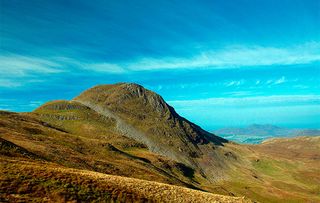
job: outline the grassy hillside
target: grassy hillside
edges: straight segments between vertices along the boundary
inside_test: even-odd
[[[0,129],[1,137],[6,140],[13,143],[46,160],[70,167],[95,171],[99,172],[162,182],[192,187],[197,187],[192,185],[194,174],[192,177],[184,171],[192,170],[181,163],[170,160],[165,157],[149,152],[144,145],[128,138],[117,134],[107,127],[98,122],[105,122],[93,118],[81,120],[60,120],[55,116],[51,117],[45,116],[39,113],[42,109],[38,109],[36,114],[23,115],[14,113],[1,112],[0,117]],[[64,116],[71,116],[63,111]],[[59,101],[60,104],[66,102]],[[48,109],[43,111],[48,113]],[[88,112],[84,115],[90,115]]]
[[[20,201],[31,199],[37,201],[62,201],[66,200],[97,201],[145,201],[158,200],[169,201],[168,194],[172,195],[183,203],[183,197],[205,202],[208,195],[199,195],[204,191],[229,196],[224,199],[220,196],[213,196],[219,200],[231,201],[244,200],[240,198],[231,198],[230,196],[243,197],[260,202],[320,202],[320,175],[319,171],[320,159],[320,137],[306,137],[270,140],[258,145],[241,145],[225,140],[205,131],[198,126],[181,117],[158,95],[138,85],[122,84],[98,86],[88,90],[72,101],[53,101],[47,103],[30,113],[16,113],[0,111],[0,144],[1,166],[1,200]],[[158,188],[159,183],[179,186],[173,188],[176,192],[171,191],[166,185],[160,193],[151,188]],[[115,181],[122,180],[120,184],[101,181],[97,177]],[[135,180],[130,187],[137,188],[131,190],[124,182],[130,182],[129,176]],[[152,184],[147,191],[138,184]],[[184,189],[180,187],[192,188],[198,191]],[[104,177],[119,177],[114,179]]]
[[[17,202],[23,202],[27,201],[38,202],[196,202],[227,202],[231,203],[250,202],[249,200],[239,197],[231,197],[203,192],[182,187],[142,180],[117,176],[103,174],[86,170],[81,170],[62,167],[58,165],[45,162],[38,162],[22,159],[16,159],[0,156],[0,161],[1,165],[0,170],[0,201]]]
[[[241,151],[241,156],[246,157],[248,161],[247,165],[239,167],[238,172],[234,172],[231,179],[222,183],[223,187],[227,188],[236,195],[244,195],[255,201],[264,202],[320,202],[320,196],[320,136],[316,137],[303,137],[291,138],[275,139],[267,141],[259,145],[241,145],[237,146]]]

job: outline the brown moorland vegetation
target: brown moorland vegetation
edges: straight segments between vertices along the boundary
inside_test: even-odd
[[[39,201],[77,201],[137,201],[169,201],[150,188],[150,194],[138,185],[146,183],[156,185],[164,183],[180,187],[192,188],[197,190],[185,189],[194,194],[195,199],[200,202],[207,202],[204,196],[195,195],[202,191],[226,195],[225,199],[212,196],[218,201],[248,201],[243,196],[254,201],[263,202],[320,202],[320,175],[319,171],[320,155],[320,137],[305,137],[269,140],[259,145],[241,145],[225,140],[205,131],[198,126],[181,117],[158,95],[135,84],[119,83],[121,84],[98,86],[88,90],[71,101],[54,101],[46,103],[31,113],[16,113],[0,111],[0,125],[1,181],[1,200],[24,201],[30,200]],[[126,177],[134,178],[137,190],[129,190],[125,183],[111,183],[112,178],[107,183],[97,180],[101,177],[116,177],[127,181]],[[184,194],[186,202],[189,196]],[[236,196],[241,198],[233,198],[229,196]],[[156,197],[152,193],[160,195]],[[180,197],[179,202],[184,200]]]
[[[1,165],[1,181],[0,185],[1,191],[0,200],[12,202],[24,201],[43,202],[64,202],[68,201],[79,202],[226,202],[230,203],[245,202],[251,202],[243,197],[232,197],[214,194],[166,184],[125,177],[111,175],[85,170],[74,169],[62,167],[58,165],[45,162],[37,162],[21,159],[11,159],[0,157]]]

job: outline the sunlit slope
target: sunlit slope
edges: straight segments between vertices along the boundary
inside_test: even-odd
[[[224,188],[228,188],[230,192],[236,195],[242,194],[255,201],[264,202],[320,202],[320,136],[316,137],[302,137],[292,138],[274,139],[266,141],[262,144],[256,145],[238,145],[239,153],[248,160],[247,164],[239,167],[237,172],[232,174],[230,180],[226,181],[222,184]]]
[[[136,179],[110,175],[84,170],[73,169],[54,164],[43,162],[38,162],[22,159],[16,159],[0,156],[0,161],[1,165],[0,170],[0,185],[1,191],[0,196],[0,200],[14,202],[22,201],[43,202],[64,202],[68,201],[87,202],[95,201],[96,202],[226,202],[230,203],[243,202],[251,202],[241,197],[232,197],[213,194],[171,185]]]
[[[191,187],[197,187],[192,185],[194,176],[193,170],[182,164],[170,160],[164,157],[149,152],[144,145],[112,132],[109,127],[105,128],[94,124],[105,121],[98,121],[91,118],[87,121],[77,120],[78,124],[71,120],[62,120],[56,119],[57,115],[51,117],[45,116],[45,122],[41,117],[41,113],[24,115],[15,113],[0,112],[0,132],[1,138],[18,146],[39,157],[43,160],[60,164],[64,166],[95,171],[103,173],[119,175],[138,178]],[[69,103],[60,101],[59,105]],[[71,116],[64,112],[64,116]],[[82,115],[90,115],[90,113],[85,113]],[[86,122],[95,123],[90,125]],[[57,116],[61,119],[61,115]]]

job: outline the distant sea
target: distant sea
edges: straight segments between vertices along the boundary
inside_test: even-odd
[[[236,143],[251,144],[258,144],[262,142],[267,139],[274,138],[276,137],[279,138],[279,136],[270,136],[252,135],[227,135],[219,134],[219,136],[231,141],[238,142]]]
[[[254,135],[227,135],[219,134],[218,136],[225,138],[225,139],[239,143],[246,144],[259,144],[263,142],[265,140],[272,138],[282,138],[297,137],[297,135],[293,136],[294,135],[288,136],[272,136]],[[308,135],[311,136],[317,136],[315,135]],[[302,134],[301,136],[303,136]]]

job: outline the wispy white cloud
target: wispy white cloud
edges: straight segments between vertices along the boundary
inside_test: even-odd
[[[163,58],[143,58],[130,63],[122,64],[129,70],[146,70],[169,69],[187,69],[200,68],[215,69],[234,68],[258,66],[279,65],[309,64],[316,61],[320,61],[320,43],[309,43],[301,45],[285,48],[253,46],[252,47],[246,46],[236,46],[230,47],[220,50],[207,50],[200,53],[189,58],[165,57]]]
[[[117,74],[125,71],[123,68],[116,64],[108,63],[99,63],[81,62],[83,61],[65,57],[46,57],[42,58],[40,57],[26,56],[11,54],[5,55],[0,55],[0,87],[11,88],[22,86],[26,84],[43,82],[47,81],[43,77],[43,75],[65,73],[74,71],[76,72],[80,72],[84,70],[89,71],[109,73]]]
[[[259,80],[255,82],[256,85],[260,84],[261,85],[265,84],[270,86],[275,85],[277,85],[287,83],[297,82],[299,80],[296,78],[292,79],[288,79],[284,76],[282,76],[282,77],[274,79],[270,79],[265,81]]]
[[[34,109],[40,106],[46,102],[41,100],[24,101],[26,100],[16,99],[0,99],[0,110],[10,111],[14,110],[16,112],[21,112],[25,111],[26,108],[33,109]]]
[[[13,110],[10,108],[14,106],[10,104],[12,104],[17,101],[15,100],[17,99],[6,99],[0,98],[0,110],[9,111]]]
[[[232,80],[234,81],[230,81],[223,84],[227,87],[234,86],[239,86],[243,84],[244,84],[244,80]]]
[[[36,57],[32,57],[19,55],[5,55],[0,56],[0,69],[2,76],[13,76],[17,77],[21,76],[22,77],[29,74],[36,73],[43,73],[47,74],[54,73],[58,73],[63,72],[62,65],[58,63],[51,60],[44,59]]]
[[[273,80],[269,79],[271,80],[267,80],[266,83],[267,84],[271,84],[275,81]]]
[[[228,95],[233,97],[237,97],[250,96],[251,94],[251,97],[254,92],[250,91],[232,91],[230,92],[225,92],[224,95]]]
[[[311,104],[315,104],[320,105],[320,95],[275,95],[271,96],[266,96],[244,97],[237,97],[239,98],[231,97],[227,97],[211,98],[195,100],[182,100],[168,101],[168,103],[178,108],[187,108],[195,106],[201,108],[219,106],[245,106],[249,107],[263,105],[281,105],[286,104],[284,105],[297,104],[304,104],[306,103]]]
[[[295,85],[292,87],[299,89],[306,89],[310,87],[307,85]]]
[[[11,79],[1,79],[0,77],[0,87],[9,87],[9,88],[21,86],[22,85],[21,82],[15,81]]]
[[[287,81],[285,77],[283,75],[281,78],[275,81],[274,80],[274,84],[281,84],[286,82]]]
[[[1,74],[0,79],[0,87],[11,88],[19,87],[25,85],[26,83],[30,85],[31,84],[39,83],[44,82],[47,80],[41,79],[35,79],[25,78],[21,79],[21,76],[17,78],[15,77],[1,78],[3,77]]]
[[[92,61],[80,58],[73,58],[64,56],[56,57],[45,57],[25,56],[13,54],[0,55],[0,86],[9,88],[21,86],[27,83],[38,80],[45,74],[55,74],[73,72],[89,71],[106,74],[122,74],[131,73],[139,71],[162,70],[171,69],[225,69],[246,67],[247,68],[268,65],[282,65],[305,64],[320,61],[320,43],[308,43],[298,46],[283,48],[255,46],[250,47],[246,46],[237,46],[229,47],[219,50],[205,50],[191,57],[181,58],[168,56],[161,58],[144,58],[128,61],[111,62],[105,61]],[[276,79],[270,79],[266,81],[258,80],[254,81],[256,85],[275,85],[282,84],[290,81],[284,77]],[[232,81],[226,81],[223,85],[227,87],[234,87],[242,85],[245,81],[241,80],[236,80]],[[181,88],[187,87],[185,84]]]
[[[282,65],[305,64],[320,61],[320,43],[308,43],[298,46],[283,48],[255,46],[235,46],[229,47],[219,50],[205,50],[191,57],[182,58],[172,56],[168,56],[160,58],[149,58],[147,57],[129,61],[110,62],[106,61],[86,61],[82,59],[72,58],[63,56],[59,57],[39,57],[15,55],[13,54],[0,56],[0,70],[8,75],[23,76],[29,74],[38,73],[47,74],[65,72],[72,67],[78,69],[107,73],[125,73],[137,71],[172,69],[225,69],[257,66]]]
[[[149,89],[155,90],[159,90],[164,89],[169,90],[182,88],[182,89],[186,88],[187,89],[194,88],[198,88],[202,87],[211,88],[215,86],[219,86],[222,84],[218,83],[214,83],[202,82],[201,83],[197,82],[192,82],[188,83],[172,83],[160,85],[146,85],[145,87]]]
[[[10,54],[11,55],[0,55],[0,68],[1,74],[0,78],[5,78],[2,81],[6,80],[7,81],[5,85],[10,86],[14,86],[14,83],[18,85],[18,81],[12,81],[14,78],[45,74],[52,74],[66,72],[70,71],[70,69],[86,70],[98,72],[113,73],[121,73],[126,72],[124,68],[117,64],[103,62],[99,63],[85,62],[80,59],[75,59],[67,57],[40,57],[26,56]]]
[[[123,73],[127,71],[122,67],[116,64],[108,63],[94,63],[92,64],[82,64],[82,69],[90,70],[99,72],[114,73]]]
[[[64,66],[69,66],[75,69],[79,70],[83,70],[96,72],[117,74],[118,73],[122,73],[126,72],[125,68],[119,64],[115,63],[106,62],[102,61],[96,62],[88,61],[74,58],[66,57],[54,57],[51,59],[62,65],[64,64]]]
[[[34,108],[39,106],[43,104],[45,102],[41,101],[30,101],[29,104],[25,104],[31,107],[35,107]]]

